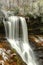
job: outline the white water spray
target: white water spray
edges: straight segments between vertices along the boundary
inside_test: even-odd
[[[27,26],[25,18],[16,16],[10,16],[9,18],[8,16],[8,21],[4,21],[5,29],[6,33],[6,37],[12,48],[16,50],[19,55],[20,55],[24,62],[28,65],[37,65],[36,61],[35,60],[34,54],[29,44],[28,37]]]

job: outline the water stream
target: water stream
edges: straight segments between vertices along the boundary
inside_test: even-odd
[[[28,34],[26,21],[24,17],[14,16],[10,16],[9,18],[8,16],[8,21],[3,21],[4,23],[6,33],[6,37],[12,48],[16,50],[19,55],[20,55],[24,62],[28,65],[37,65],[33,51],[30,45],[29,46]]]

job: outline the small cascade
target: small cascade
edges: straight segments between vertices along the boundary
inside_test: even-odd
[[[4,23],[6,33],[6,37],[12,48],[16,50],[19,55],[20,55],[24,62],[28,65],[37,65],[34,55],[33,51],[30,46],[29,43],[28,38],[28,34],[26,21],[24,17],[14,16],[10,16],[9,18],[8,16],[8,21],[3,21]]]

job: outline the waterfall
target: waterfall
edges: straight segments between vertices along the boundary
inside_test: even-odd
[[[19,55],[20,55],[24,62],[28,65],[37,65],[34,55],[33,51],[30,46],[29,43],[28,38],[28,34],[26,21],[24,17],[14,16],[10,16],[9,18],[8,16],[8,21],[3,21],[4,23],[6,33],[6,37],[12,48],[16,50]]]

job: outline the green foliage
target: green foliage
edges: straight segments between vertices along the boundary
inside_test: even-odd
[[[19,9],[17,7],[14,9],[15,15],[18,14],[19,14]]]
[[[14,12],[14,16],[15,15],[19,14],[19,8],[17,7],[15,7],[9,10]]]
[[[24,6],[24,14],[27,15],[25,14],[29,13],[29,6],[25,5]]]

